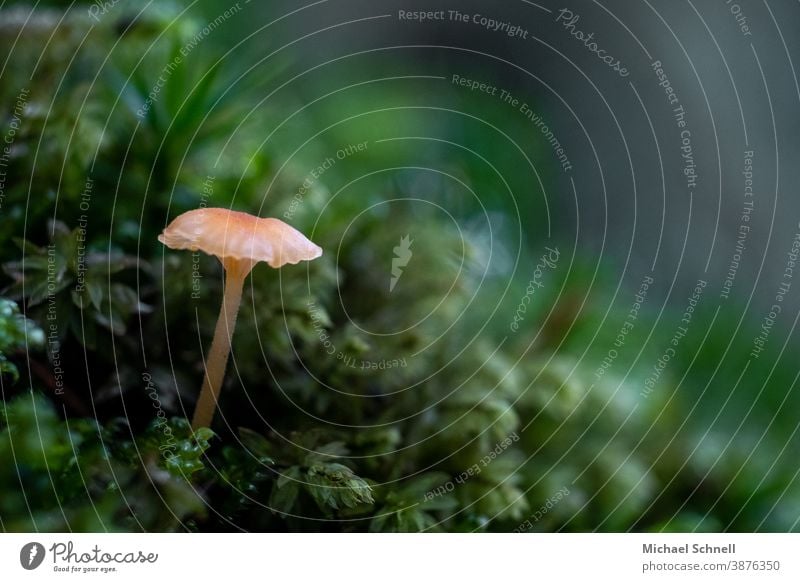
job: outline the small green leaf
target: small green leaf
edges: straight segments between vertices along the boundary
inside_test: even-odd
[[[5,374],[11,376],[12,383],[16,383],[19,379],[19,375],[17,367],[12,363],[7,360],[1,353],[0,355],[0,374]]]
[[[291,512],[297,499],[300,490],[296,482],[287,482],[285,481],[281,487],[277,482],[272,491],[269,501],[270,508],[274,511],[283,513],[287,513]]]
[[[260,459],[263,459],[270,463],[274,462],[272,459],[272,453],[271,446],[265,437],[254,431],[240,426],[239,431],[239,436],[246,448],[254,455]]]

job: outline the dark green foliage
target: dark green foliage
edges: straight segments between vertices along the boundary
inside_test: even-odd
[[[145,434],[137,445],[124,441],[123,427],[104,428],[89,420],[80,419],[61,422],[51,403],[35,393],[28,393],[5,405],[0,416],[0,458],[14,462],[4,462],[0,471],[0,486],[3,492],[0,502],[0,521],[5,531],[157,531],[179,529],[186,517],[203,514],[203,503],[188,481],[165,467],[170,465]],[[196,470],[198,452],[208,445],[185,436],[178,436],[177,443],[180,460],[174,466],[182,470],[190,463],[191,471]]]
[[[132,315],[150,312],[149,307],[140,302],[135,291],[129,286],[112,280],[120,271],[144,266],[136,258],[117,252],[100,252],[86,248],[86,233],[79,226],[71,231],[61,222],[51,222],[52,235],[48,246],[40,248],[26,241],[15,241],[24,255],[24,260],[6,262],[2,268],[15,282],[4,291],[9,298],[24,300],[28,308],[42,320],[50,313],[49,321],[67,322],[68,330],[89,348],[95,348],[96,326],[100,326],[117,335],[126,335],[126,325]],[[65,335],[63,329],[59,336]]]
[[[5,375],[10,376],[12,381],[18,380],[19,372],[17,366],[8,358],[22,353],[41,349],[45,342],[44,332],[36,326],[34,322],[21,315],[17,304],[7,299],[0,297],[0,376]]]

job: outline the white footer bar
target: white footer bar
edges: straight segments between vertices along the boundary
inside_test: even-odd
[[[329,582],[362,580],[401,581],[453,580],[465,581],[606,579],[618,581],[637,580],[800,580],[800,536],[793,534],[306,534],[0,534],[0,580],[102,580],[117,581],[168,580],[171,575],[190,582],[252,580],[322,580]]]

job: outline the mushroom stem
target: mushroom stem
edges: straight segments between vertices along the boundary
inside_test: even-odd
[[[224,296],[217,322],[214,336],[205,366],[205,373],[201,390],[196,406],[192,422],[192,430],[210,426],[215,412],[231,347],[231,342],[241,301],[244,281],[253,266],[249,262],[245,265],[242,261],[225,260],[223,264],[225,268]]]

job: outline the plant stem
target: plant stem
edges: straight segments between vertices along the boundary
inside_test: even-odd
[[[210,426],[215,412],[231,347],[231,341],[235,328],[238,311],[240,306],[244,281],[253,266],[249,262],[245,263],[241,261],[226,260],[222,262],[226,269],[223,301],[216,325],[214,337],[205,365],[205,373],[201,390],[196,406],[192,422],[192,430]]]

